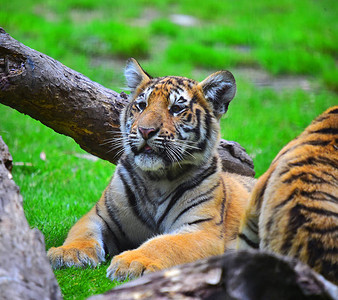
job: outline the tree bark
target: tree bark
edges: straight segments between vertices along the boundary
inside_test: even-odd
[[[128,96],[124,93],[118,93],[106,88],[48,56],[30,48],[15,40],[0,27],[0,102],[36,119],[57,132],[71,137],[87,152],[116,164],[119,158],[120,148],[112,149],[111,144],[107,141],[119,137],[119,115],[121,110],[127,102]],[[218,149],[223,161],[224,170],[249,176],[254,176],[253,162],[244,149],[237,143],[222,140]]]
[[[127,101],[127,95],[123,93],[119,94],[106,88],[48,56],[32,49],[13,39],[2,29],[0,33],[0,102],[11,107],[40,121],[57,132],[72,137],[85,151],[116,164],[118,158],[110,150],[107,140],[118,136],[119,118],[119,112]]]
[[[118,287],[103,295],[93,296],[90,300],[113,300],[173,299],[190,300],[194,299],[227,300],[267,300],[322,299],[338,300],[338,287],[327,281],[321,276],[317,274],[307,266],[295,260],[257,251],[241,251],[226,254],[222,256],[214,257],[151,274],[145,276]]]
[[[0,299],[8,300],[19,299],[27,300],[30,299],[61,299],[61,293],[45,253],[45,246],[43,236],[39,230],[30,228],[25,217],[22,206],[22,198],[19,192],[19,188],[14,183],[11,176],[12,160],[7,148],[0,136]]]

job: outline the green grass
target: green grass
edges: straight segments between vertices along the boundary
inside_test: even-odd
[[[132,56],[139,59],[145,69],[154,76],[181,75],[201,80],[217,69],[230,69],[237,79],[238,91],[226,117],[221,120],[223,138],[241,143],[253,158],[257,175],[261,175],[281,148],[304,129],[313,119],[328,107],[338,103],[337,45],[338,25],[336,18],[338,10],[338,1],[279,0],[267,1],[249,1],[187,0],[183,1],[163,0],[131,0],[127,1],[107,0],[71,0],[65,1],[43,0],[26,0],[24,6],[20,0],[10,0],[0,6],[0,26],[15,38],[32,48],[47,54],[109,88],[119,91],[124,84],[122,67],[126,58]],[[39,228],[45,236],[46,249],[62,244],[70,228],[99,198],[114,171],[114,166],[102,160],[93,161],[83,158],[84,152],[69,138],[58,134],[36,121],[4,106],[0,106],[0,134],[9,147],[15,162],[13,174],[24,198],[24,209],[30,225]],[[65,299],[84,299],[91,295],[101,293],[114,287],[118,283],[107,280],[105,274],[109,261],[95,269],[67,269],[54,271]],[[287,88],[257,87],[238,71],[242,67],[264,70],[272,76],[300,76],[310,82],[310,89],[306,90],[294,86]],[[199,20],[195,26],[185,27],[172,23],[170,14],[188,14]]]

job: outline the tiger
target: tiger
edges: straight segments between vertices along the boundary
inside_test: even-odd
[[[300,135],[285,146],[277,155],[266,172],[259,178],[254,188],[247,208],[241,223],[238,238],[237,249],[255,248],[295,258],[306,264],[332,282],[338,285],[338,105],[328,109],[313,121]]]
[[[128,103],[120,113],[120,128],[123,151],[111,180],[100,199],[89,212],[77,221],[70,231],[62,246],[50,248],[47,254],[53,268],[95,266],[105,261],[106,257],[113,257],[106,273],[109,279],[122,281],[181,264],[224,253],[228,249],[234,249],[241,218],[255,180],[251,177],[223,171],[217,148],[220,138],[220,117],[227,112],[230,101],[234,98],[236,91],[236,82],[231,72],[223,70],[213,73],[201,82],[180,76],[151,77],[134,58],[127,60],[125,75],[130,93]]]

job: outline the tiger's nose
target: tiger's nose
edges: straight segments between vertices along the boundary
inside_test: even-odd
[[[160,129],[150,128],[139,127],[138,129],[142,137],[146,140],[150,138],[156,134],[159,130]]]

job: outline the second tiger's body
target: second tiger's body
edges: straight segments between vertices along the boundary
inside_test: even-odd
[[[307,264],[312,268],[334,283],[338,284],[338,105],[326,111],[318,117],[307,127],[303,133],[284,147],[273,161],[270,167],[259,179],[253,190],[249,204],[241,226],[238,245],[242,250],[249,247],[257,248],[296,258]]]

